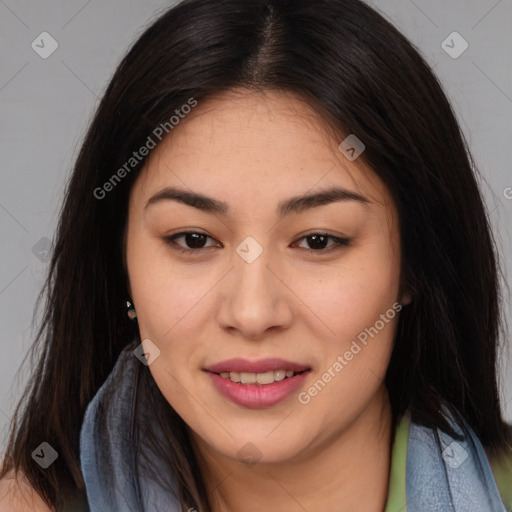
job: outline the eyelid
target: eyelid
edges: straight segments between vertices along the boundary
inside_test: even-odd
[[[317,235],[324,237],[335,242],[326,248],[317,250],[313,249],[301,248],[309,253],[313,253],[319,255],[323,254],[327,254],[333,250],[338,249],[342,247],[348,246],[351,242],[350,238],[344,237],[340,237],[326,232],[318,231],[314,231],[301,236],[296,241],[300,241],[312,236]],[[295,245],[298,242],[294,242]]]
[[[180,245],[175,242],[176,239],[180,238],[189,234],[195,234],[202,235],[209,239],[214,240],[215,239],[206,233],[199,230],[191,230],[187,231],[183,231],[170,235],[163,237],[164,242],[168,245],[174,250],[184,253],[199,253],[206,248],[213,247],[212,245],[196,249],[187,248]]]
[[[335,242],[329,248],[317,249],[300,248],[308,253],[312,253],[318,256],[324,255],[329,253],[333,250],[348,246],[352,240],[346,237],[341,237],[320,230],[316,231],[312,231],[302,235],[291,244],[294,245],[303,240],[309,237],[316,235],[322,236]],[[188,231],[183,231],[163,237],[163,241],[173,249],[179,252],[191,254],[196,253],[200,254],[203,250],[213,246],[213,245],[197,248],[196,249],[184,247],[176,243],[175,240],[189,234],[197,234],[202,235],[212,240],[216,240],[206,233],[199,230],[190,230]]]

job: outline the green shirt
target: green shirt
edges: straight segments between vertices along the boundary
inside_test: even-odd
[[[388,497],[385,512],[407,512],[406,503],[406,471],[407,449],[409,435],[410,419],[408,415],[404,415],[397,426],[394,442],[392,450],[390,476],[388,491]],[[512,512],[512,453],[498,461],[491,462],[491,467],[501,496],[507,512]]]

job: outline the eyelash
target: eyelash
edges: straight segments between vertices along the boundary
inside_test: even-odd
[[[315,236],[321,236],[333,241],[335,243],[329,247],[321,249],[304,249],[307,253],[318,255],[329,253],[334,249],[338,249],[349,245],[352,240],[345,238],[341,238],[322,232],[314,232],[300,238],[299,241]],[[174,250],[175,250],[181,253],[185,253],[189,254],[198,252],[212,246],[196,248],[197,249],[186,248],[177,244],[175,240],[190,234],[197,234],[211,239],[213,238],[201,232],[193,231],[188,231],[186,232],[181,232],[167,237],[163,237],[163,241]]]

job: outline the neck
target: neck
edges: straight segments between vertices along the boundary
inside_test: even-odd
[[[388,491],[393,433],[391,409],[387,392],[383,386],[367,408],[345,429],[326,441],[291,461],[269,464],[256,464],[250,467],[238,461],[211,452],[197,439],[193,444],[205,476],[205,484],[213,512],[255,512],[263,510],[272,510],[329,512],[333,510],[340,512],[351,512],[358,510],[381,512],[385,509]]]

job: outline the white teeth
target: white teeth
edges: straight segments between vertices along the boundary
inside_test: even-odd
[[[241,381],[240,374],[239,372],[230,372],[229,375],[229,379],[232,381],[237,383]]]
[[[258,374],[253,373],[249,373],[241,372],[240,375],[240,379],[242,384],[251,384],[256,383],[257,375]]]
[[[234,372],[221,372],[219,376],[231,380],[232,382],[246,384],[258,384],[263,385],[270,384],[274,382],[278,382],[293,376],[295,372],[291,370],[279,370],[275,371],[270,371],[262,373]]]
[[[274,379],[275,381],[279,381],[283,380],[286,376],[286,371],[282,370],[279,370],[274,372]]]
[[[260,373],[256,374],[256,380],[258,384],[269,384],[273,382],[274,382],[274,371],[268,371],[270,372]]]

